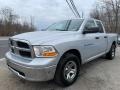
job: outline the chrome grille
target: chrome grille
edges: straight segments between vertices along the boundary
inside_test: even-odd
[[[12,52],[14,54],[19,55],[23,57],[32,58],[32,50],[28,42],[21,40],[16,40],[10,39],[9,43],[10,42],[11,53]]]
[[[16,42],[18,47],[22,48],[26,48],[29,49],[30,48],[28,44],[23,42],[18,41]]]

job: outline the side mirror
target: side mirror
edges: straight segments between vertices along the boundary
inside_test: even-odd
[[[95,33],[99,32],[99,27],[90,27],[89,29],[87,26],[83,32],[83,34],[91,33]]]

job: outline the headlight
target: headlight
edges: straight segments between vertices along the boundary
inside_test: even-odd
[[[37,57],[54,57],[58,55],[58,54],[54,47],[52,46],[34,46],[34,50],[36,58]]]

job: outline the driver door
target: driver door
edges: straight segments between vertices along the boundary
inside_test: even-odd
[[[99,37],[97,33],[93,32],[94,33],[89,33],[83,34],[84,50],[84,54],[85,62],[89,61],[91,58],[99,54]],[[87,28],[92,28],[98,26],[96,25],[94,20],[88,20],[85,25],[84,28],[85,31]]]

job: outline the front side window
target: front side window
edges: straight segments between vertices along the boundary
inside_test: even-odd
[[[47,31],[78,31],[83,21],[82,19],[77,19],[75,20],[67,20],[56,23],[52,25],[47,28]]]
[[[85,29],[90,28],[96,27],[94,20],[88,20],[85,26]]]

